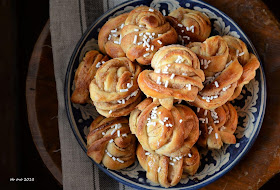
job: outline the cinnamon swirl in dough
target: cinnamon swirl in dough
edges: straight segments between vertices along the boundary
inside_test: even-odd
[[[139,143],[136,154],[140,164],[147,173],[146,174],[147,178],[151,180],[152,182],[157,183],[164,187],[169,187],[174,186],[180,182],[181,178],[185,178],[190,175],[194,175],[196,173],[200,163],[200,156],[198,150],[194,147],[192,147],[186,156],[174,157],[169,157],[161,155],[156,154],[152,154],[149,152],[144,150],[140,143]]]
[[[210,149],[219,149],[222,147],[223,143],[230,144],[234,144],[236,143],[236,139],[234,135],[235,130],[236,131],[238,120],[238,118],[236,110],[228,101],[227,103],[217,108],[212,110],[198,109],[198,111],[197,115],[199,119],[199,126],[201,133],[200,137],[199,135],[198,145],[205,147],[207,147]]]
[[[98,112],[102,115],[106,117],[116,117],[128,115],[135,107],[141,100],[141,92],[138,87],[137,78],[141,70],[140,66],[133,63],[125,57],[111,59],[106,62],[97,70],[95,78],[91,82],[89,87],[90,93],[90,97]]]
[[[140,6],[131,11],[128,16],[125,22],[125,25],[121,31],[122,38],[121,42],[121,46],[125,53],[127,57],[132,61],[136,60],[139,63],[145,65],[149,65],[153,56],[158,49],[163,46],[177,42],[177,34],[174,28],[170,26],[170,25],[159,11],[145,6]]]
[[[154,56],[151,65],[155,70],[145,70],[141,72],[138,79],[139,87],[148,97],[153,97],[155,101],[158,99],[161,104],[166,108],[170,110],[172,108],[174,100],[194,101],[196,97],[198,92],[203,88],[204,74],[200,68],[200,64],[198,59],[196,55],[189,48],[179,45],[171,45],[161,48]]]
[[[74,83],[75,85],[75,89],[71,97],[71,102],[79,104],[90,103],[89,94],[89,85],[91,81],[94,77],[98,68],[100,67],[100,65],[108,60],[108,57],[101,54],[97,51],[93,50],[86,53],[75,74]]]
[[[222,37],[218,36],[208,38],[204,43],[197,42],[191,43],[187,46],[196,53],[201,62],[201,67],[205,74],[206,79],[204,83],[204,88],[198,94],[194,102],[189,102],[197,107],[207,109],[214,109],[226,103],[230,99],[234,92],[238,82],[243,72],[243,68],[239,63],[237,59],[231,61],[227,63],[228,58],[229,54],[229,49],[226,42]]]
[[[129,166],[134,162],[136,158],[135,154],[136,148],[136,140],[135,136],[131,134],[128,124],[128,120],[124,117],[114,118],[105,118],[102,116],[98,116],[92,123],[90,127],[90,131],[87,137],[87,155],[93,159],[97,163],[103,163],[106,168],[113,170],[119,170],[125,168]]]
[[[131,112],[129,120],[132,133],[136,135],[140,144],[142,145],[144,149],[152,153],[156,153],[162,155],[174,157],[187,155],[190,150],[196,142],[198,138],[199,134],[199,126],[198,119],[195,113],[188,107],[180,104],[173,106],[171,110],[166,109],[158,103],[152,102],[152,98],[147,98],[137,106],[135,110]]]
[[[202,42],[208,38],[211,32],[211,23],[208,17],[204,14],[198,11],[194,10],[192,10],[181,7],[171,12],[166,18],[168,22],[170,22],[171,26],[175,28],[176,32],[178,33],[180,42],[183,42],[183,44],[187,44],[191,41],[192,42]]]
[[[125,13],[118,16],[107,21],[102,27],[99,32],[98,38],[98,42],[99,48],[102,53],[107,54],[111,57],[114,58],[121,57],[125,57],[125,54],[122,49],[120,43],[121,45],[122,34],[121,36],[121,31],[124,25],[124,23],[129,13]]]

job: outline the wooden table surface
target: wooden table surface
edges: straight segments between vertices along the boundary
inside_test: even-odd
[[[280,81],[280,24],[262,1],[256,0],[204,0],[224,12],[236,22],[250,38],[257,50],[259,54],[264,67],[267,83],[267,107],[262,127],[256,141],[251,149],[243,159],[229,172],[221,178],[213,183],[203,188],[208,190],[231,189],[258,189],[276,174],[280,172],[280,111],[280,85],[278,84]],[[54,76],[51,43],[51,38],[49,28],[49,22],[47,22],[35,46],[29,65],[29,69],[26,84],[26,94],[28,117],[30,127],[34,142],[45,164],[57,181],[62,184],[62,176],[60,146],[58,129],[57,112],[58,107],[56,93],[56,86]]]

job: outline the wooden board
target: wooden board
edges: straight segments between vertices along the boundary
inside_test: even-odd
[[[49,22],[48,20],[35,45],[29,64],[29,68],[26,83],[26,97],[29,125],[35,145],[43,161],[52,174],[59,183],[62,184],[62,172],[61,159],[60,146],[57,115],[58,111],[58,106],[54,73],[52,56],[51,41],[49,26]]]
[[[217,181],[203,188],[208,190],[233,189],[258,189],[272,177],[276,174],[280,172],[280,111],[280,83],[280,53],[280,24],[262,1],[256,0],[204,0],[224,12],[234,20],[251,39],[259,54],[264,67],[267,83],[267,106],[264,121],[261,130],[257,139],[253,146],[246,156],[229,172]],[[57,119],[57,102],[54,76],[49,28],[49,21],[42,32],[35,46],[29,66],[29,70],[26,85],[26,95],[30,128],[32,133],[33,139],[40,154],[44,162],[51,172],[60,183],[62,183],[61,164],[59,146],[59,139]]]

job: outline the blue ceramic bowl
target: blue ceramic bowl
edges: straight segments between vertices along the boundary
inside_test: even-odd
[[[74,76],[80,62],[85,53],[89,49],[98,49],[97,42],[98,32],[105,22],[110,18],[131,10],[138,6],[143,5],[149,6],[160,11],[164,10],[168,13],[180,7],[184,7],[204,12],[210,18],[212,25],[212,30],[211,35],[231,35],[241,39],[245,43],[250,51],[257,55],[257,53],[252,43],[236,23],[230,18],[222,12],[208,4],[197,0],[131,0],[123,3],[108,11],[95,21],[82,37],[78,43],[73,53],[69,63],[65,80],[65,104],[71,128],[83,150],[86,152],[86,136],[88,132],[88,128],[93,120],[98,114],[93,105],[88,104],[84,105],[75,104],[71,103],[70,98],[73,91]],[[240,96],[232,102],[237,110],[239,118],[238,121],[238,127],[236,132],[237,144],[233,145],[224,145],[221,150],[207,151],[202,151],[201,165],[196,175],[186,179],[182,179],[180,183],[169,189],[197,189],[213,182],[225,174],[236,165],[239,161],[248,151],[256,139],[262,124],[266,102],[266,86],[264,73],[262,65],[257,71],[256,76],[249,84],[244,87]],[[101,165],[97,164],[101,170],[113,178],[126,185],[139,189],[162,189],[164,188],[146,179],[146,174],[137,161],[128,168],[118,171],[114,171],[108,170]]]

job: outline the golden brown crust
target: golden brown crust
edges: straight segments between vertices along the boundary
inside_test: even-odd
[[[222,37],[218,36],[208,38],[204,43],[196,42],[188,45],[197,55],[201,60],[202,68],[204,72],[206,77],[206,81],[204,83],[204,88],[198,94],[194,102],[191,102],[192,105],[206,109],[214,109],[226,103],[230,99],[233,94],[239,80],[242,74],[243,70],[237,59],[232,60],[231,62],[227,63],[229,52],[228,47],[226,41]]]
[[[234,107],[228,102],[227,103],[213,110],[208,110],[200,109],[198,113],[197,114],[199,119],[199,123],[201,134],[198,140],[197,144],[204,147],[208,147],[210,149],[219,149],[222,147],[223,143],[230,144],[234,144],[236,143],[236,139],[234,135],[234,131],[235,132],[237,127],[238,119],[237,113]]]
[[[120,36],[122,28],[127,17],[129,13],[125,13],[118,16],[107,21],[102,27],[99,32],[98,38],[98,42],[99,48],[102,53],[107,54],[111,57],[114,58],[121,57],[125,57],[125,54],[122,49],[119,42],[121,42],[121,36]]]
[[[226,35],[227,36],[223,36],[223,38],[226,42],[229,48],[229,51],[228,62],[235,59],[238,59],[239,63],[243,66],[248,62],[250,57],[247,47],[245,43],[239,39],[235,37]]]
[[[159,98],[159,102],[166,108],[170,110],[173,105],[174,100],[194,101],[197,95],[198,91],[203,88],[202,82],[204,81],[204,75],[202,70],[200,70],[200,66],[199,61],[196,56],[192,51],[186,47],[179,45],[170,45],[161,48],[154,56],[151,65],[154,69],[154,71],[150,70],[145,70],[140,73],[138,80],[139,86],[142,91],[149,97],[153,97],[155,100]]]
[[[90,131],[87,137],[87,155],[92,158],[95,162],[100,163],[102,162],[107,169],[118,170],[125,168],[129,166],[134,162],[136,158],[135,154],[136,146],[136,140],[135,136],[131,134],[128,124],[128,120],[124,117],[114,118],[105,118],[102,116],[98,116],[92,123],[90,127]]]
[[[183,174],[182,178],[186,178],[189,175],[194,175],[197,171],[200,165],[200,155],[196,147],[194,145],[191,149],[189,154],[188,155],[188,156],[183,157]]]
[[[144,6],[140,6],[131,11],[128,16],[125,22],[125,25],[121,32],[122,35],[121,46],[125,53],[127,57],[132,61],[136,60],[140,64],[146,65],[150,64],[152,58],[156,51],[161,47],[170,44],[176,43],[177,39],[177,34],[174,28],[172,28],[168,22],[166,22],[162,14],[157,10]]]
[[[211,32],[211,23],[208,17],[199,11],[187,9],[181,7],[171,12],[166,18],[168,22],[170,22],[171,26],[175,29],[179,36],[180,42],[183,40],[184,44],[188,44],[190,42],[202,42],[208,38]]]
[[[96,107],[97,111],[102,115],[108,117],[116,117],[128,115],[135,107],[139,103],[141,99],[141,92],[138,87],[137,78],[141,70],[140,66],[132,63],[131,61],[126,58],[114,58],[109,61],[105,62],[98,70],[95,78],[91,81],[90,86],[90,95],[91,99]]]
[[[132,133],[136,134],[138,140],[144,149],[152,153],[157,153],[157,154],[175,157],[176,156],[185,156],[197,141],[199,134],[198,125],[198,121],[197,117],[193,111],[189,107],[182,105],[174,105],[170,111],[159,105],[159,103],[153,102],[149,97],[142,102],[137,107],[130,115],[130,126]]]
[[[215,73],[220,72],[223,70],[226,65],[229,53],[229,50],[226,41],[220,36],[212,36],[204,41],[203,43],[199,42],[194,42],[187,45],[187,47],[191,49],[197,56],[201,62],[205,60],[210,63],[206,65],[205,65],[201,63],[201,68],[204,72],[206,77],[210,77],[215,75]]]
[[[238,59],[239,63],[243,66],[243,72],[239,80],[238,81],[237,86],[235,89],[234,93],[230,99],[230,100],[234,100],[237,96],[238,97],[241,92],[244,85],[249,83],[255,76],[256,74],[256,70],[259,68],[260,64],[258,60],[254,54],[248,52],[248,51],[247,47],[245,43],[239,39],[231,36],[223,36],[224,40],[227,42],[229,49],[229,55],[228,60],[231,60]]]
[[[86,53],[75,74],[75,78],[74,81],[75,85],[75,89],[71,97],[71,101],[74,103],[81,104],[88,103],[90,102],[89,97],[89,85],[91,81],[94,77],[98,68],[97,69],[97,65],[101,63],[103,61],[107,61],[108,57],[101,54],[97,51],[93,50]]]
[[[136,154],[140,164],[147,172],[146,177],[155,183],[157,183],[164,187],[169,187],[177,185],[182,177],[185,177],[189,175],[194,175],[199,167],[200,161],[200,157],[198,152],[196,148],[192,147],[187,156],[181,157],[171,157],[163,156],[156,154],[152,154],[144,150],[140,143],[139,143]]]
[[[234,93],[230,99],[231,100],[233,100],[239,96],[242,90],[243,86],[247,84],[254,78],[255,78],[257,68],[258,69],[260,65],[259,59],[258,61],[257,57],[254,54],[250,53],[250,57],[248,61],[243,67],[243,72],[239,80],[238,79],[237,87],[235,89]]]
[[[242,67],[238,62],[236,59],[215,78],[214,76],[212,83],[206,84],[203,90],[199,92],[197,96],[195,101],[190,103],[198,107],[200,107],[206,109],[214,109],[226,103],[231,97],[232,96],[237,85],[237,82],[241,76],[243,71]]]

